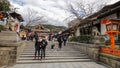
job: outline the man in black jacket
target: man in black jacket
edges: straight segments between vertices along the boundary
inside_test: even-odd
[[[62,41],[63,43],[62,35],[60,33],[57,38],[58,44],[58,48],[60,48],[61,50],[62,46]]]

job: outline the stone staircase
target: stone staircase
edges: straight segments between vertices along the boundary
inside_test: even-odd
[[[35,60],[34,57],[34,49],[35,51],[34,47],[34,43],[31,43],[31,45],[27,45],[24,51],[22,52],[17,61],[17,64],[28,64],[33,63],[31,64],[36,63],[57,63],[72,62],[89,62],[93,61],[90,59],[84,54],[78,50],[77,50],[72,46],[66,45],[68,46],[63,46],[63,48],[62,49],[58,49],[58,48],[57,44],[54,49],[50,49],[50,47],[48,44],[46,51],[46,58],[42,60],[38,59]]]
[[[25,50],[21,53],[18,59],[16,64],[15,65],[6,67],[7,68],[109,68],[103,65],[99,64],[98,64],[90,59],[84,54],[75,47],[76,46],[71,45],[63,46],[63,48],[61,49],[56,48],[58,47],[56,44],[55,49],[50,49],[50,47],[48,44],[46,51],[46,58],[42,60],[38,59],[40,60],[34,60],[34,46],[33,42],[31,43],[30,43],[26,46]]]

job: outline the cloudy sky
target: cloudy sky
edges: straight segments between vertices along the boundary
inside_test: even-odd
[[[17,12],[21,14],[22,14],[22,15],[26,20],[26,16],[27,17],[25,12],[27,8],[30,8],[34,10],[39,12],[41,16],[45,16],[44,17],[42,21],[45,23],[46,23],[59,26],[67,26],[67,23],[73,19],[74,18],[68,18],[71,14],[63,9],[67,9],[68,3],[76,4],[74,3],[83,1],[86,2],[90,1],[88,2],[90,3],[95,1],[97,0],[10,0],[10,1],[13,7],[14,6],[16,8],[20,8],[15,10],[17,11]],[[116,2],[120,0],[98,0],[102,2],[100,3],[107,2],[107,4],[111,4]]]

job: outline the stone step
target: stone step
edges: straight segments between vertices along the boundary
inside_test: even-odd
[[[46,53],[46,55],[68,55],[75,56],[73,55],[77,56],[76,55],[82,56],[86,56],[86,54],[80,53],[71,53],[73,54],[69,53],[65,54],[67,53]],[[20,56],[27,55],[34,55],[34,53],[21,53]]]
[[[83,53],[80,51],[52,51],[46,50],[46,52],[51,53],[51,52],[58,53]],[[24,52],[28,53],[35,52],[35,50],[31,51],[23,51],[24,54]]]
[[[58,51],[62,52],[60,51],[65,52],[63,51],[70,52],[82,52],[79,50],[74,51],[71,49],[61,49],[55,48],[57,49],[46,49],[46,51]],[[24,49],[25,52],[28,52],[35,51],[35,49]]]
[[[83,53],[79,51],[56,51],[58,50],[54,51],[46,50],[47,53]],[[36,50],[33,50],[29,51],[23,51],[23,53],[34,53],[35,51]]]
[[[66,59],[88,59],[88,57],[46,57],[45,61],[46,60],[52,60],[57,59],[55,60]],[[17,60],[27,60],[25,61],[29,60],[33,60],[35,58],[33,57],[21,57]]]
[[[46,54],[46,57],[67,57],[71,56],[76,57],[80,56],[83,57],[87,55],[83,54],[77,55],[79,54],[75,55],[68,54],[70,55],[63,54],[65,55],[57,54],[53,54],[49,55],[51,54]],[[34,55],[20,55],[20,57],[34,57]]]
[[[32,59],[34,60],[26,60],[28,61],[25,60],[17,61],[17,64],[24,64],[37,63],[58,63],[71,62],[91,62],[93,60],[89,59],[62,59],[58,60],[60,59],[54,60],[36,60]]]
[[[58,54],[60,53],[56,54],[52,53],[54,54],[46,54],[46,56],[48,56],[55,57],[53,56],[57,57],[61,56],[59,57],[71,57],[69,56],[75,57],[79,57],[77,56],[82,57],[87,55],[83,54]],[[21,54],[20,57],[30,57],[34,56],[34,54]]]
[[[46,49],[46,51],[51,52],[80,52],[82,51],[77,51],[65,50],[53,49]],[[36,50],[34,49],[30,49],[28,50],[24,49],[24,52],[31,52]]]
[[[35,44],[35,42],[32,42],[31,45],[27,45],[26,49],[27,47],[31,48],[34,48]],[[61,46],[64,48],[67,48],[74,47],[74,45],[69,45],[65,46]],[[54,47],[56,48],[57,47],[58,49],[58,45],[57,43]],[[51,47],[52,46],[48,44],[47,47]],[[49,43],[49,42],[48,41],[48,43]],[[68,46],[70,47],[67,47]]]
[[[62,52],[52,51],[46,51],[46,54],[52,54],[50,53],[59,54],[57,53],[62,54],[66,53],[69,54],[85,54],[81,52],[65,52],[67,51]],[[20,54],[34,54],[35,52],[36,51],[29,52],[25,52],[25,51],[22,53]]]

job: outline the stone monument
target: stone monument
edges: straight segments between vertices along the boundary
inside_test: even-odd
[[[25,45],[24,41],[20,41],[19,34],[19,30],[20,30],[19,26],[21,26],[18,24],[24,20],[21,20],[20,15],[14,12],[10,14],[7,20],[7,24],[8,30],[0,32],[0,68],[1,68],[1,66],[7,65],[11,65],[15,64],[16,61],[20,53],[21,52],[22,52],[25,46]]]

